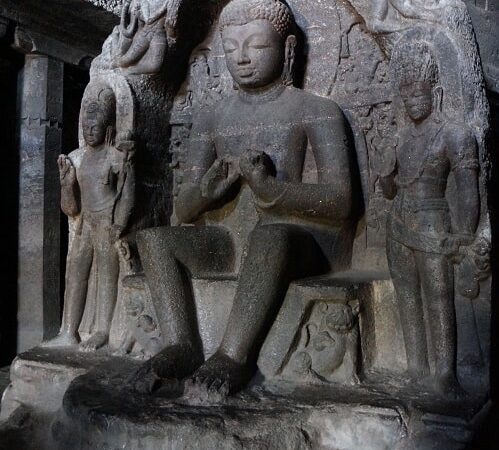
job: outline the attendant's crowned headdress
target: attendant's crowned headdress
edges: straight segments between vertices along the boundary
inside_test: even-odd
[[[417,41],[415,42],[407,42],[395,48],[392,55],[391,65],[393,69],[392,71],[398,84],[403,85],[407,85],[416,82],[427,82],[434,86],[439,83],[439,69],[437,61],[429,45],[424,42]]]
[[[87,114],[101,114],[105,119],[108,124],[112,124],[115,122],[116,110],[116,100],[115,95],[112,89],[108,87],[97,87],[91,90],[87,93],[83,101],[82,106],[83,112]]]

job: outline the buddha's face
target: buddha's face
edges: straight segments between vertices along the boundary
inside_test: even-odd
[[[90,113],[85,113],[82,118],[82,126],[83,136],[87,144],[92,147],[96,147],[104,143],[106,137],[107,125],[103,114],[96,112],[92,112]]]
[[[412,83],[400,86],[400,93],[409,117],[415,122],[420,122],[426,119],[432,113],[433,105],[433,87],[431,83],[424,81],[417,81]]]
[[[255,20],[243,25],[231,25],[224,28],[222,38],[228,68],[235,82],[243,89],[257,89],[265,86],[275,81],[282,75],[285,59],[285,44],[280,36],[268,20]]]

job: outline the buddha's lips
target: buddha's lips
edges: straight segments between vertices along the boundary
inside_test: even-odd
[[[254,74],[254,70],[252,69],[239,69],[237,72],[239,76],[244,77],[242,78],[250,77]]]

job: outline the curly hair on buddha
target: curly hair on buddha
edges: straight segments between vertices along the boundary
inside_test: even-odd
[[[283,2],[279,0],[232,0],[222,11],[220,19],[220,29],[222,32],[224,28],[231,25],[243,25],[255,20],[266,20],[270,22],[275,30],[280,34],[283,39],[286,39],[289,35],[294,33],[295,24],[293,14],[287,5]]]

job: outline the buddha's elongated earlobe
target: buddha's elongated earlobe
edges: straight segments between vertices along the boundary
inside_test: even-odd
[[[293,34],[287,37],[285,45],[285,60],[283,72],[282,76],[283,82],[287,87],[293,85],[294,80],[293,73],[295,58],[295,50],[297,43],[296,37]]]

